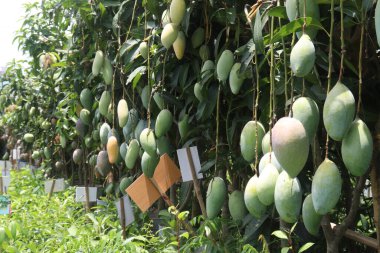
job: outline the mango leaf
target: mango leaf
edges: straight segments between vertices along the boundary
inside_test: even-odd
[[[290,247],[284,247],[281,249],[281,253],[288,253],[290,249]]]
[[[283,6],[277,6],[272,8],[268,11],[268,15],[274,17],[278,17],[283,19],[287,19],[288,18],[286,12],[286,8]]]
[[[287,240],[288,238],[285,232],[284,232],[280,230],[277,230],[271,233],[273,234],[270,235],[273,235],[278,238],[281,239]]]
[[[378,44],[380,47],[380,1],[377,1],[376,7],[375,10],[375,27],[377,39]]]
[[[262,24],[261,20],[260,9],[257,10],[259,11],[257,11],[254,25],[253,38],[255,45],[257,54],[258,52],[259,54],[264,52],[264,45],[262,33]]]
[[[272,41],[270,41],[270,39],[269,35],[265,37],[264,42],[266,44],[278,42],[283,38],[289,35],[302,29],[302,27],[305,21],[306,21],[306,26],[311,26],[320,29],[324,30],[327,34],[327,32],[323,27],[319,21],[310,17],[305,18],[307,19],[301,18],[297,19],[283,26],[279,29],[276,29],[276,30],[272,39]]]
[[[299,253],[303,252],[307,250],[315,244],[311,242],[309,242],[305,244],[299,249],[298,253]]]
[[[130,83],[136,78],[140,78],[142,74],[144,74],[146,70],[146,66],[141,66],[132,71],[130,75],[129,74],[128,78],[126,82],[126,85]],[[135,87],[137,83],[135,84],[134,82],[134,87]]]

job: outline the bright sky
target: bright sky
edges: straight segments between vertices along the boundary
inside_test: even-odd
[[[3,67],[9,62],[13,59],[18,59],[22,58],[22,52],[17,51],[17,44],[12,44],[13,39],[15,35],[15,31],[18,30],[22,23],[22,18],[24,14],[23,4],[29,2],[33,2],[37,0],[7,0],[3,5],[0,12],[0,67]]]

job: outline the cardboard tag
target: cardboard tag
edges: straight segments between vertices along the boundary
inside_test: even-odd
[[[187,154],[186,148],[182,148],[184,149],[179,149],[177,150],[177,154],[181,171],[182,177],[183,182],[191,181],[193,180],[191,170],[189,158]],[[198,151],[196,146],[192,146],[194,147],[190,147],[191,156],[193,161],[195,171],[198,179],[204,178],[202,173],[200,173],[201,167]]]
[[[0,195],[0,215],[7,215],[11,214],[11,202],[9,197],[4,195]]]
[[[12,167],[12,163],[10,161],[4,160],[0,160],[0,168],[3,170],[5,170],[9,171]]]
[[[8,188],[10,184],[11,179],[10,176],[2,176],[0,180],[2,180],[2,189],[3,187],[2,191],[4,192],[7,192]]]
[[[126,191],[133,201],[134,201],[143,213],[152,205],[161,197],[160,193],[149,179],[143,174],[133,182],[126,190]],[[167,191],[172,185],[180,180],[181,175],[179,170],[175,164],[167,154],[165,154],[160,157],[160,160],[156,168],[154,173],[153,178],[157,184],[161,192]]]
[[[17,149],[13,149],[12,152],[12,158],[15,160],[19,160],[21,152],[20,153],[20,148],[15,148]]]
[[[123,198],[125,219],[125,226],[127,226],[135,221],[134,216],[134,215],[132,206],[129,198],[128,195],[125,195],[121,198]],[[122,217],[121,210],[120,199],[116,201],[115,202],[115,203],[117,210],[120,223],[122,224]]]
[[[63,178],[58,178],[60,179],[55,179],[54,188],[52,192],[57,192],[64,191],[65,187],[64,180]],[[45,193],[49,194],[51,192],[51,188],[53,184],[53,180],[49,180],[45,181]]]
[[[76,192],[75,201],[78,202],[86,202],[85,189],[85,187],[76,187]],[[96,202],[97,200],[97,187],[88,187],[89,195],[89,202]]]
[[[9,176],[10,178],[10,170],[8,169],[3,169],[2,172],[2,174],[0,175],[5,176]]]

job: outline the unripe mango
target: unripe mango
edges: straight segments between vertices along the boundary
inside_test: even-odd
[[[23,138],[25,142],[30,143],[32,143],[34,140],[34,135],[30,133],[25,133],[27,134],[24,134]]]
[[[305,9],[304,0],[288,0],[285,2],[286,12],[288,17],[291,22],[297,18],[303,18],[304,16]],[[318,0],[310,0],[306,1],[306,17],[310,17],[314,20],[315,20],[319,21],[320,17],[319,7],[317,1],[320,1]],[[312,39],[315,38],[316,35],[318,31],[319,30],[315,28],[306,26],[305,33],[309,35]],[[301,34],[301,32],[298,32],[297,34],[298,38]],[[330,5],[330,0],[328,1]]]
[[[82,109],[80,113],[80,118],[84,124],[88,125],[92,124],[91,123],[90,111],[86,109]]]
[[[290,66],[295,76],[300,77],[304,77],[308,74],[310,73],[314,66],[316,56],[315,55],[315,48],[310,38],[307,34],[303,34],[297,43],[296,43],[291,51],[290,58]]]
[[[181,138],[181,139],[185,139],[187,137],[190,126],[188,121],[189,119],[189,115],[187,114],[186,113],[178,123],[178,127]]]
[[[181,60],[183,58],[186,46],[186,39],[185,34],[181,31],[179,31],[176,39],[173,44],[173,48],[176,56],[178,60]]]
[[[146,152],[144,152],[141,159],[141,167],[143,172],[145,176],[149,178],[153,177],[155,169],[159,161],[159,159],[157,155],[155,154],[151,155]]]
[[[113,76],[113,68],[111,62],[108,58],[105,58],[102,70],[103,74],[103,78],[106,85],[108,85],[112,84]]]
[[[244,193],[238,190],[234,190],[229,197],[228,205],[231,216],[233,220],[240,223],[243,220],[247,213],[247,210],[245,206],[244,199]]]
[[[263,154],[269,153],[271,149],[270,146],[270,132],[268,131],[264,136],[262,140],[262,150]]]
[[[73,160],[75,164],[80,164],[83,160],[83,150],[81,149],[75,149],[73,153]]]
[[[159,155],[162,155],[166,153],[170,155],[171,155],[174,149],[169,140],[166,136],[162,136],[156,139],[157,146],[157,151]]]
[[[194,94],[197,99],[201,102],[206,98],[206,95],[204,89],[204,85],[203,85],[198,82],[196,84],[195,82],[194,89]]]
[[[232,67],[234,62],[234,58],[233,53],[229,50],[224,50],[219,59],[217,65],[217,76],[219,81],[221,82],[225,82],[227,79]]]
[[[352,175],[357,176],[361,176],[365,174],[369,167],[372,158],[373,150],[373,142],[372,138],[371,133],[366,124],[360,119],[356,119],[351,125],[348,131],[344,137],[342,142],[341,151],[343,161],[346,167]]]
[[[260,201],[257,194],[257,186],[258,178],[255,174],[248,182],[245,189],[244,196],[244,201],[247,208],[250,214],[256,218],[259,218],[263,216],[265,212],[267,207],[262,203]]]
[[[278,173],[281,173],[283,169],[282,168],[275,155],[274,152],[269,152],[271,153],[267,153],[260,159],[259,166],[259,173],[261,174],[264,170],[265,166],[268,164],[272,164],[278,171]]]
[[[97,157],[97,161],[96,166],[97,167],[99,172],[103,177],[107,175],[110,170],[111,166],[111,165],[109,162],[108,154],[107,151],[103,151],[105,150],[101,151],[100,151]]]
[[[312,198],[314,207],[316,212],[321,215],[324,215],[331,211],[336,205],[339,200],[341,192],[342,184],[342,179],[339,171],[335,163],[328,159],[325,159],[319,166],[313,178],[312,183]]]
[[[274,197],[275,195],[275,205],[278,212],[282,220],[288,223],[293,223],[297,221],[301,209],[302,203],[302,195],[301,184],[297,178],[291,178],[286,171],[282,171],[279,176],[276,183]]]
[[[193,48],[197,48],[203,44],[205,37],[205,29],[201,27],[198,27],[194,32],[192,35],[191,40],[192,46]]]
[[[117,109],[118,119],[119,125],[121,128],[125,126],[128,120],[128,114],[129,110],[128,109],[128,105],[125,99],[121,99],[118,103]]]
[[[241,87],[244,81],[244,78],[238,75],[241,67],[241,63],[235,63],[232,67],[229,76],[229,81],[231,90],[234,95],[238,94]]]
[[[210,56],[210,52],[208,47],[206,45],[202,45],[199,49],[199,55],[203,63],[204,62],[208,60]]]
[[[150,89],[149,85],[147,85],[142,89],[141,94],[141,100],[144,107],[144,108],[148,110],[149,102],[151,93],[151,89]]]
[[[161,93],[157,92],[155,92],[153,96],[153,98],[157,105],[160,110],[164,109],[165,105],[165,102],[163,98]]]
[[[162,26],[164,27],[165,25],[170,23],[170,19],[169,10],[167,9],[165,9],[162,14],[161,19]]]
[[[108,133],[109,133],[111,129],[108,123],[106,123],[106,122],[102,124],[100,128],[99,134],[101,142],[101,144],[106,145],[108,140]]]
[[[256,186],[257,192],[258,197],[261,203],[268,206],[272,204],[274,201],[274,192],[277,179],[279,175],[278,171],[276,167],[270,163],[265,166],[265,167],[262,173],[260,173],[259,179]]]
[[[83,138],[84,138],[86,134],[88,129],[86,125],[84,124],[80,118],[76,121],[76,131],[79,136]]]
[[[106,116],[108,112],[108,110],[111,100],[111,94],[108,90],[103,91],[103,92],[99,101],[99,111],[101,115]]]
[[[134,131],[134,136],[140,143],[140,135],[143,130],[148,126],[146,120],[140,119],[137,124]]]
[[[152,156],[156,155],[156,142],[154,134],[152,129],[146,128],[141,132],[140,137],[140,142],[141,146],[144,150],[146,152],[150,155]]]
[[[247,122],[243,129],[241,133],[240,140],[240,145],[241,153],[243,157],[247,162],[251,162],[255,159],[256,149],[256,144],[257,146],[257,153],[259,154],[261,151],[261,145],[262,139],[265,134],[265,130],[263,126],[260,122],[252,121],[248,121],[250,122]],[[257,139],[256,136],[256,130],[257,132]]]
[[[306,131],[301,122],[295,118],[283,117],[276,123],[272,130],[272,145],[273,151],[278,161],[283,169],[293,178],[297,176],[304,166],[307,160],[309,151],[309,143]]]
[[[206,210],[208,218],[212,219],[218,216],[224,203],[227,191],[225,183],[223,179],[219,177],[215,177],[209,182],[206,198]]]
[[[170,24],[166,24],[161,34],[161,42],[166,49],[169,49],[177,38],[178,34],[178,29],[176,25],[172,23],[168,23]]]
[[[179,25],[182,21],[183,18],[185,14],[186,9],[186,5],[184,0],[172,0],[171,4],[170,5],[170,11],[169,13],[171,21],[175,24]]]
[[[128,148],[128,146],[126,142],[123,142],[120,146],[119,150],[120,156],[124,159],[126,155]]]
[[[90,89],[86,88],[82,90],[80,94],[80,101],[84,108],[88,110],[90,110],[92,109],[93,101],[93,97],[91,92]]]
[[[155,133],[156,137],[160,137],[164,135],[169,131],[171,127],[173,122],[173,118],[172,114],[169,110],[165,109],[161,111],[160,112],[157,117],[155,125]]]
[[[308,136],[309,142],[311,144],[313,140],[317,130],[319,122],[319,110],[317,105],[315,101],[310,98],[304,97],[300,97],[294,102],[292,107],[293,115],[294,118],[299,120],[303,125],[305,129]]]
[[[133,183],[133,177],[126,177],[122,178],[120,182],[119,187],[120,190],[125,196],[126,192],[125,190]]]
[[[98,50],[95,55],[95,57],[92,66],[92,74],[95,76],[97,76],[102,68],[104,60],[104,55],[102,51],[100,50]]]
[[[127,152],[125,156],[125,162],[126,166],[128,169],[132,169],[134,167],[139,154],[140,146],[137,140],[136,139],[132,139],[128,146]]]
[[[201,78],[204,79],[208,76],[211,74],[209,73],[213,73],[215,69],[215,65],[213,61],[212,60],[209,60],[205,61],[202,67],[201,72]]]
[[[302,210],[302,214],[303,222],[307,231],[312,235],[317,236],[319,231],[320,223],[322,219],[322,216],[316,213],[316,212],[313,205],[312,195],[310,193],[305,199],[303,203]]]
[[[138,114],[136,109],[132,108],[133,109],[129,110],[127,122],[125,126],[123,128],[123,133],[125,138],[127,139],[129,136],[134,130],[138,122]]]
[[[324,125],[328,134],[332,139],[337,141],[341,141],[348,130],[353,120],[355,112],[355,100],[353,95],[349,89],[342,83],[338,81],[332,90],[328,94],[325,101],[323,111],[323,119]]]
[[[119,147],[118,142],[115,136],[112,136],[108,138],[107,147],[107,151],[109,162],[112,164],[116,163],[117,160],[119,155]]]
[[[147,43],[148,42],[142,41],[139,46],[139,51],[141,56],[145,59],[149,58],[148,57],[149,50],[148,47]]]

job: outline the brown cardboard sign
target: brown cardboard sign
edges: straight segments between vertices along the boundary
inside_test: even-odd
[[[181,176],[179,169],[167,154],[165,154],[160,157],[160,160],[155,170],[153,177],[153,181],[156,182],[157,187],[150,181],[152,180],[148,178],[143,174],[132,183],[126,190],[126,191],[133,201],[135,202],[142,212],[144,212],[160,198],[161,196],[160,192],[166,192],[172,185],[180,180]]]

